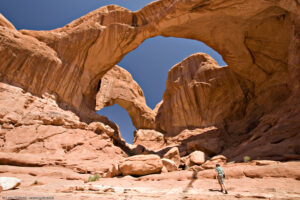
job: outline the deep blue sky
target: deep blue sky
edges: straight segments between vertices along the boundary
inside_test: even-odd
[[[175,64],[192,54],[198,52],[204,52],[210,55],[221,65],[226,65],[219,54],[201,42],[192,40],[177,38],[154,37],[147,40],[136,49],[125,56],[119,65],[129,71],[141,87],[144,92],[148,106],[152,108],[161,100],[165,86],[168,70]],[[105,5],[116,4],[127,8],[133,11],[140,9],[153,0],[46,0],[0,0],[0,11],[8,20],[12,22],[17,29],[45,30],[49,30],[61,27],[82,16],[93,10]],[[117,105],[103,109],[97,113],[105,115],[111,120],[115,122],[119,125],[123,137],[127,142],[131,143],[133,139],[133,133],[135,129],[132,124],[127,112]]]

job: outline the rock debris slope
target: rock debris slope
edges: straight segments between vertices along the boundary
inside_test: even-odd
[[[103,173],[113,163],[128,156],[123,151],[123,150],[114,145],[116,140],[121,141],[117,126],[110,122],[106,118],[106,124],[99,122],[93,122],[89,124],[80,121],[78,117],[70,111],[64,110],[58,107],[54,96],[44,94],[42,98],[33,95],[19,88],[0,82],[0,165],[6,165],[35,167],[50,166],[55,166],[68,168],[76,172],[84,173],[93,172]]]
[[[162,0],[151,3],[136,13],[121,7],[112,5],[100,8],[72,22],[64,27],[49,31],[16,30],[2,15],[0,19],[0,80],[23,89],[40,97],[46,94],[54,95],[60,107],[74,112],[87,124],[93,121],[102,121],[95,115],[96,95],[101,88],[103,75],[114,67],[127,53],[138,47],[145,39],[159,35],[186,38],[202,41],[220,53],[229,66],[218,68],[212,59],[205,55],[194,55],[171,69],[163,101],[153,112],[144,105],[132,103],[132,97],[136,92],[126,93],[122,101],[117,94],[114,99],[129,112],[137,129],[154,129],[163,133],[166,137],[167,144],[179,143],[180,150],[187,153],[193,149],[201,149],[212,155],[222,152],[231,159],[240,160],[245,154],[255,158],[264,158],[282,160],[297,159],[299,155],[300,86],[299,82],[300,68],[299,48],[300,34],[300,9],[299,2],[295,0],[212,0],[208,1],[198,0]],[[220,142],[217,150],[208,150],[198,143],[210,144],[211,138]],[[190,138],[196,128],[210,128],[217,131],[199,134]],[[197,145],[186,145],[190,140],[198,141]],[[173,142],[176,137],[183,139]],[[140,90],[135,84],[134,89]],[[139,94],[142,103],[143,96]],[[102,106],[107,105],[107,100]]]

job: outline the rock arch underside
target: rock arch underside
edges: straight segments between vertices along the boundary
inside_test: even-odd
[[[247,155],[253,159],[264,159],[284,161],[300,159],[300,153],[300,2],[295,0],[161,0],[149,4],[140,10],[132,12],[120,6],[112,5],[102,7],[58,29],[47,31],[17,30],[4,16],[0,15],[0,134],[0,163],[17,166],[33,166],[60,165],[78,172],[107,172],[107,165],[128,156],[128,152],[143,153],[155,152],[159,154],[165,151],[167,147],[177,146],[181,156],[185,156],[196,150],[204,151],[209,157],[220,154],[225,155],[229,160],[240,161]],[[125,55],[137,48],[145,39],[159,36],[194,39],[203,42],[221,54],[228,66],[220,67],[210,56],[203,53],[196,53],[170,68],[162,101],[152,110],[146,104],[143,91],[127,71],[116,65]],[[118,126],[103,116],[98,116],[94,111],[116,103],[127,110],[136,129],[134,146],[126,144],[120,135]]]

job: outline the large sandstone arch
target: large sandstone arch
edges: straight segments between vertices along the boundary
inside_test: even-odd
[[[280,110],[282,102],[287,102],[285,109],[293,109],[293,105],[299,105],[299,37],[300,9],[299,2],[295,0],[226,0],[194,0],[190,1],[186,0],[161,0],[150,4],[139,11],[133,12],[118,6],[108,6],[100,8],[61,28],[50,31],[33,31],[25,30],[17,31],[5,18],[1,17],[0,35],[1,43],[0,54],[1,60],[0,64],[1,80],[20,86],[33,93],[39,95],[48,92],[56,94],[61,106],[75,110],[83,120],[89,121],[94,118],[95,98],[99,81],[105,73],[123,58],[126,54],[134,49],[146,39],[157,35],[187,38],[202,41],[220,53],[241,86],[247,106],[241,120],[248,125],[249,131],[255,129],[263,116],[275,111],[279,113],[289,112]],[[222,122],[225,130],[229,133],[243,133],[235,130],[235,122],[231,123],[230,119]]]
[[[18,59],[11,53],[12,60],[6,60],[1,66],[9,71],[12,65],[21,65],[21,70],[26,67],[29,72],[34,65],[36,49],[44,49],[50,56],[43,56],[46,64],[45,71],[48,71],[47,79],[43,78],[46,73],[32,73],[33,80],[43,80],[38,87],[29,86],[24,80],[24,75],[14,76],[10,73],[4,73],[7,78],[24,86],[36,93],[42,93],[45,88],[58,94],[61,100],[75,108],[78,112],[83,114],[87,108],[94,109],[95,103],[94,99],[98,82],[102,75],[119,61],[127,53],[134,49],[147,38],[159,35],[189,38],[202,41],[216,50],[221,54],[228,65],[239,75],[254,84],[261,85],[269,74],[279,69],[284,73],[287,65],[288,47],[291,40],[292,29],[299,7],[296,1],[242,1],[238,0],[226,1],[170,1],[162,0],[151,4],[136,12],[132,12],[117,6],[108,6],[98,9],[62,28],[51,31],[30,31],[24,30],[20,33],[10,28],[10,34],[16,34],[23,40],[33,40],[31,49],[24,47],[19,49]],[[262,65],[259,61],[273,57],[267,61],[272,65],[268,68]],[[22,60],[18,63],[14,63],[23,55],[33,55],[28,59]],[[12,45],[17,41],[13,39],[5,45]],[[62,79],[57,76],[58,72],[66,75]],[[277,52],[271,52],[273,48],[281,50]],[[263,49],[267,44],[269,49]],[[257,41],[263,41],[263,44]]]

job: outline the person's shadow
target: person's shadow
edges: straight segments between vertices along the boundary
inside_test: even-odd
[[[197,174],[198,172],[197,171],[193,171],[192,177],[191,180],[187,186],[183,191],[183,193],[187,193],[190,188],[192,188],[192,184],[197,180]]]

